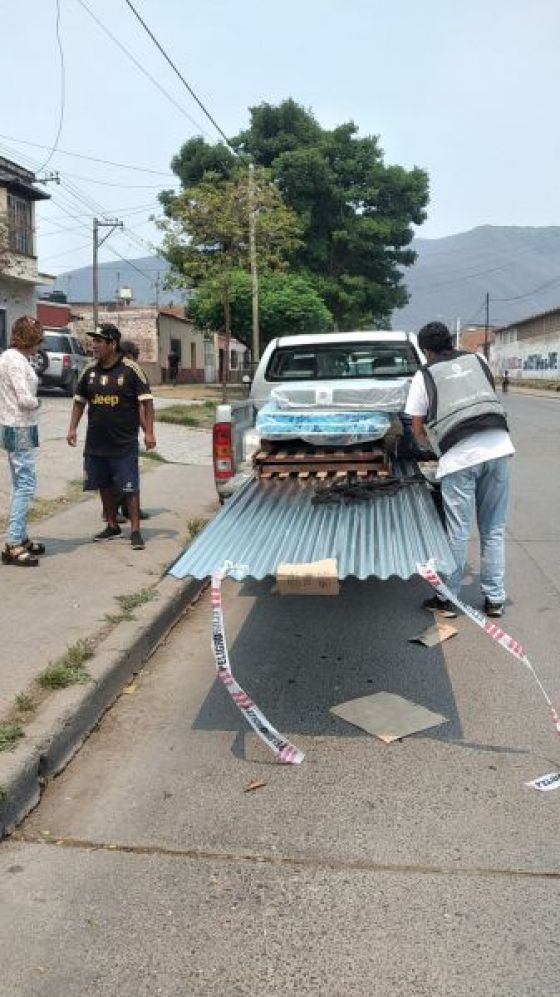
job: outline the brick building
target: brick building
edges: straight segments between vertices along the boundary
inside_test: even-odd
[[[179,372],[179,382],[205,382],[205,344],[203,336],[184,315],[184,309],[158,308],[152,306],[140,307],[129,306],[124,308],[99,309],[98,322],[113,322],[120,330],[123,339],[130,339],[138,346],[140,354],[139,359],[152,384],[161,384],[166,378],[168,356],[172,349],[180,357]],[[87,334],[93,331],[93,309],[91,303],[77,304],[72,305],[75,314],[73,324],[74,331],[87,346]]]

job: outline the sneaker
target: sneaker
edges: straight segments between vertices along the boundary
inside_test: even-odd
[[[486,599],[484,606],[484,611],[486,616],[495,618],[503,616],[504,607],[503,603],[496,603]]]
[[[145,543],[143,539],[142,535],[139,530],[131,531],[130,540],[132,549],[137,550],[141,550],[145,548]]]
[[[424,609],[437,614],[446,618],[456,618],[457,613],[452,603],[448,600],[441,600],[437,595],[424,601],[422,605]]]
[[[110,540],[121,536],[121,530],[119,526],[112,527],[108,525],[104,530],[97,534],[93,537],[93,541],[96,542]]]

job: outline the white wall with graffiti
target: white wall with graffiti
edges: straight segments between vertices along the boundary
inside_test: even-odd
[[[517,339],[517,330],[508,330],[498,334],[491,350],[490,361],[494,373],[500,376],[507,370],[511,379],[560,379],[560,333],[537,337]]]

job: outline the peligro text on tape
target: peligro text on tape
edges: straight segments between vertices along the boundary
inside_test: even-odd
[[[555,772],[553,773],[549,773],[531,781],[524,783],[528,787],[542,792],[546,792],[560,788],[560,772]]]
[[[524,665],[532,676],[549,708],[556,732],[560,735],[560,717],[534,667],[525,653],[522,644],[505,632],[500,626],[489,619],[484,614],[461,600],[453,594],[437,573],[432,563],[417,564],[417,571],[435,590],[442,598],[451,602],[474,622],[489,636]]]
[[[211,575],[212,635],[211,644],[218,674],[232,698],[249,724],[257,734],[268,746],[283,764],[300,764],[304,758],[304,754],[273,727],[257,706],[236,681],[231,670],[225,636],[221,592],[221,586],[224,578],[236,568],[231,562],[226,562],[221,569]]]

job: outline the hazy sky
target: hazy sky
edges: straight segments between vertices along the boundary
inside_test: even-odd
[[[560,3],[554,0],[251,0],[135,0],[135,5],[228,136],[247,126],[249,105],[292,97],[312,109],[323,127],[353,119],[363,134],[379,134],[386,162],[426,168],[432,181],[428,220],[418,233],[428,238],[452,234],[483,224],[560,225],[559,181],[560,133],[558,126]],[[216,133],[138,24],[124,0],[59,0],[66,97],[59,149],[161,172],[139,172],[55,153],[47,168],[60,170],[62,186],[49,185],[52,201],[38,207],[40,268],[53,274],[90,262],[92,208],[119,215],[130,229],[113,237],[110,244],[125,257],[145,256],[156,235],[148,216],[157,209],[157,190],[174,183],[167,174],[171,157],[188,137],[203,132],[214,141]],[[55,31],[57,0],[0,0],[3,45],[0,63],[0,153],[37,169],[46,160],[57,133],[60,108],[60,60]],[[84,9],[84,3],[185,111],[175,107],[134,65]],[[114,258],[105,246],[100,259]],[[88,202],[76,200],[68,185]]]

